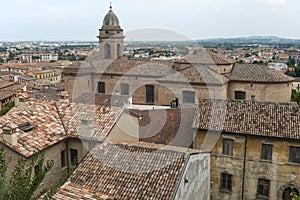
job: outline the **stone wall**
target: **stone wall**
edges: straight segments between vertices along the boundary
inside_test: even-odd
[[[261,83],[239,82],[231,82],[229,83],[228,94],[228,99],[233,101],[235,97],[234,94],[235,91],[242,91],[246,92],[246,100],[250,100],[253,95],[256,101],[263,101],[284,102],[291,102],[292,83],[279,83],[275,84],[271,83]]]
[[[290,186],[294,187],[300,191],[299,184],[300,186],[300,169],[299,164],[291,163],[289,161],[289,150],[290,146],[296,146],[300,147],[300,143],[296,141],[284,139],[278,139],[263,137],[247,136],[247,143],[245,172],[245,182],[244,199],[251,200],[257,199],[257,194],[258,178],[270,180],[270,188],[269,199],[281,199],[282,197],[283,190]],[[218,199],[222,200],[225,199],[241,199],[242,193],[243,172],[244,162],[245,136],[241,135],[224,135],[224,134],[217,138],[217,142],[212,149],[211,160],[211,182],[212,180],[211,195],[213,200]],[[230,192],[220,190],[220,179],[221,173],[227,173],[233,175],[232,191]],[[263,143],[266,144],[272,144],[273,148],[272,161],[267,161],[261,160],[261,147]],[[233,149],[233,156],[222,155],[223,141],[224,138],[234,140]],[[194,146],[203,149],[201,145],[205,139],[206,133],[205,131],[199,131]]]

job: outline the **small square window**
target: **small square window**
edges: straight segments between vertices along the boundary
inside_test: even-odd
[[[194,104],[195,102],[195,92],[193,91],[183,91],[183,103],[187,103]]]
[[[246,98],[246,92],[242,91],[235,91],[235,99],[238,100],[245,100]]]

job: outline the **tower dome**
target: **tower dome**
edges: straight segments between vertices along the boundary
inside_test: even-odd
[[[112,10],[112,6],[110,6],[110,10],[109,11],[106,15],[103,21],[103,25],[102,29],[109,28],[120,28],[120,25],[119,20],[115,13]]]
[[[112,6],[110,4],[110,9],[109,11],[104,18],[102,27],[99,31],[99,35],[97,36],[99,39],[99,47],[100,55],[102,59],[108,59],[112,60],[117,59],[123,56],[124,46],[124,39],[123,30],[120,26],[119,20],[112,10]]]

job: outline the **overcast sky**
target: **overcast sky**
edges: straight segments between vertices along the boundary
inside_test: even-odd
[[[292,38],[300,38],[300,27],[299,22],[300,4],[300,0],[150,0],[113,0],[113,9],[119,18],[121,25],[125,32],[146,28],[167,29],[184,35],[189,38],[196,39],[223,37],[229,37],[261,35],[266,36],[276,36]],[[0,19],[1,17],[0,41],[43,40],[96,40],[96,36],[104,18],[109,9],[109,0],[60,0],[56,1],[50,0],[0,0],[1,4]]]

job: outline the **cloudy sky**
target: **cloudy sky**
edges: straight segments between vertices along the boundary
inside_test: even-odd
[[[292,38],[300,38],[300,28],[299,24],[300,0],[153,0],[149,1],[141,0],[113,0],[113,9],[119,18],[124,32],[138,30],[145,28],[167,29],[184,35],[189,38],[196,39],[223,37],[249,36],[258,35],[269,36],[271,35]],[[0,16],[1,20],[0,41],[43,40],[95,40],[103,19],[109,8],[109,0],[61,0],[57,1],[49,0],[1,0],[1,7]]]

